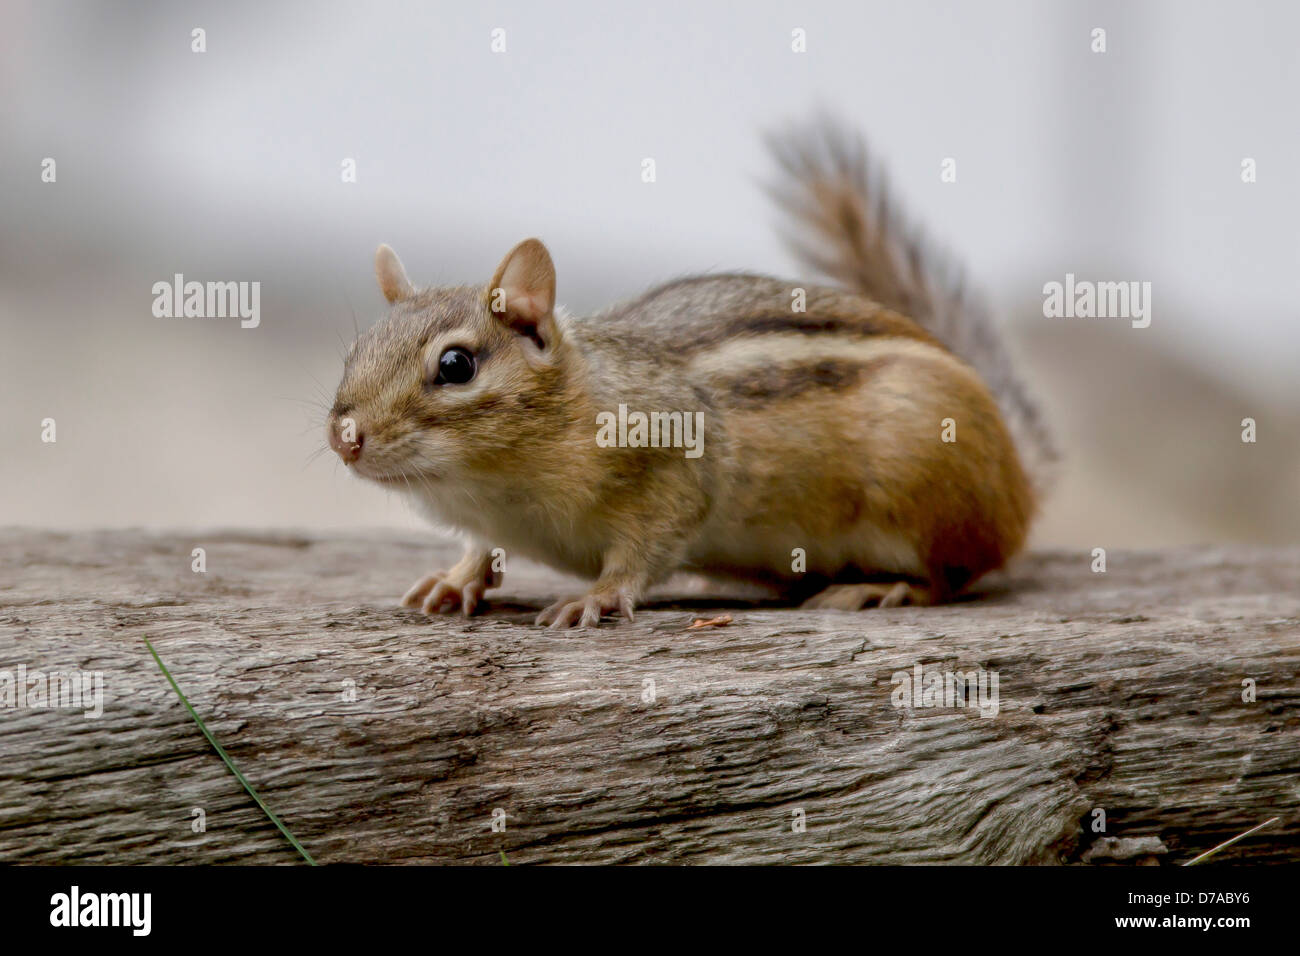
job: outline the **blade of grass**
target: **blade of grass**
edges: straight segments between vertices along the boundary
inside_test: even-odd
[[[143,641],[162,672],[205,737],[225,763],[227,767],[266,815],[276,826],[288,841],[310,865],[317,865],[314,860],[273,811],[268,807],[207,728],[188,700],[148,639]]]
[[[1225,848],[1277,821],[1281,818],[1275,817],[1242,833],[1197,856],[1183,865],[1187,866],[1194,865]]]

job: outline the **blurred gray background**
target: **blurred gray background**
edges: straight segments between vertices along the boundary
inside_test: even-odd
[[[890,169],[896,192],[930,235],[962,259],[996,307],[1055,419],[1068,460],[1035,542],[1085,547],[1300,540],[1300,271],[1298,6],[1285,2],[671,3],[30,3],[0,0],[0,438],[0,523],[58,527],[419,527],[401,499],[351,478],[329,455],[312,460],[345,340],[383,314],[371,267],[377,243],[393,244],[417,283],[486,282],[503,252],[525,235],[543,236],[557,261],[561,302],[584,311],[682,273],[736,268],[794,275],[760,185],[771,173],[759,133],[828,108],[861,129]],[[1153,322],[1147,330],[1112,320],[1053,320],[1042,317],[1042,285],[1072,272],[1086,279],[1153,282]],[[261,281],[261,327],[243,330],[236,319],[155,319],[151,286],[180,272],[188,279]],[[1240,442],[1241,418],[1258,420],[1258,444]],[[57,444],[39,441],[44,417],[58,420]],[[1241,183],[1242,158],[1258,161],[1258,183]],[[1108,52],[1090,52],[1092,28],[1107,29]],[[957,159],[958,182],[939,181],[943,158]],[[356,158],[358,183],[341,183],[341,161]],[[656,159],[658,182],[641,182],[642,158]],[[206,30],[207,53],[190,52],[193,27]],[[791,52],[791,30],[807,30],[807,53]],[[43,158],[57,160],[57,183],[40,181]],[[490,51],[492,29],[505,29],[507,52]]]

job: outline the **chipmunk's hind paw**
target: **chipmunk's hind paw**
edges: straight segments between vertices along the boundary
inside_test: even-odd
[[[925,605],[930,603],[930,594],[926,589],[913,586],[904,580],[890,583],[833,584],[804,601],[801,607],[807,609],[830,609],[855,611],[874,606],[885,608],[901,606],[906,604]]]

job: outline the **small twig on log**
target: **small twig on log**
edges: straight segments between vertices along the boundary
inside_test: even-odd
[[[723,627],[732,623],[733,619],[732,615],[728,614],[709,619],[697,618],[684,629],[687,630],[698,630],[711,627]]]

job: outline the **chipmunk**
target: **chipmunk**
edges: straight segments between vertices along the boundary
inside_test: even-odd
[[[407,494],[432,520],[464,532],[468,548],[453,568],[421,578],[402,598],[403,605],[472,614],[502,577],[492,569],[494,547],[594,580],[585,595],[561,599],[538,614],[537,624],[591,626],[615,612],[630,620],[646,589],[678,569],[772,585],[807,607],[849,609],[943,602],[1006,561],[1023,545],[1038,495],[1021,456],[1039,473],[1055,456],[1037,411],[1016,378],[988,315],[900,221],[860,141],[823,122],[769,142],[790,180],[776,198],[809,233],[793,242],[800,256],[839,285],[795,283],[753,274],[713,274],[679,279],[584,318],[556,306],[556,270],[544,243],[530,238],[510,249],[487,284],[417,289],[388,245],[379,246],[374,269],[391,313],[353,343],[327,424],[328,443],[355,474]],[[599,430],[620,407],[655,414],[665,441],[598,442]],[[674,445],[675,413],[700,416],[703,453],[691,457]]]

